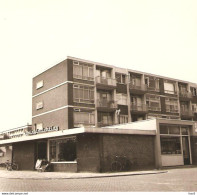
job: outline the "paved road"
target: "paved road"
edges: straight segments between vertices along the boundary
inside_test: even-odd
[[[41,192],[48,191],[52,192],[57,191],[78,191],[82,192],[87,191],[106,191],[143,191],[147,192],[154,191],[176,191],[197,192],[197,168],[183,168],[181,169],[174,169],[168,170],[168,173],[155,174],[149,175],[144,175],[122,176],[115,177],[93,178],[69,179],[10,179],[0,178],[0,192],[14,192],[18,191],[23,192]]]

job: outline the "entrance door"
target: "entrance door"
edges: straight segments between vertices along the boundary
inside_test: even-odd
[[[39,141],[41,142],[37,142],[37,159],[47,159],[47,142],[45,141]]]
[[[183,152],[184,164],[185,165],[189,165],[190,163],[190,158],[189,143],[188,136],[183,136],[182,139]]]

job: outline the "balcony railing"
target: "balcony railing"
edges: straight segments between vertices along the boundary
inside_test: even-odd
[[[139,85],[136,85],[132,83],[129,83],[129,88],[134,90],[147,91],[147,85],[143,84]]]
[[[159,88],[155,87],[152,87],[148,86],[147,89],[149,91],[159,92],[160,91]]]
[[[193,117],[191,116],[194,116],[194,112],[192,110],[186,109],[182,110],[184,109],[181,109],[181,115]]]
[[[97,107],[108,108],[117,108],[117,101],[111,100],[107,100],[97,99]]]
[[[161,111],[161,107],[157,107],[149,106],[148,109],[150,111]]]
[[[191,98],[193,97],[191,92],[183,91],[179,91],[179,97],[186,98],[192,99]]]
[[[116,86],[116,80],[111,78],[102,77],[98,76],[97,78],[96,76],[96,83],[99,84],[108,85],[112,86]]]
[[[102,122],[98,122],[98,127],[110,126],[116,124],[112,121],[100,121]]]
[[[147,112],[148,110],[148,108],[146,104],[138,104],[132,103],[131,106],[131,113],[133,111],[137,112],[135,111],[142,112]]]

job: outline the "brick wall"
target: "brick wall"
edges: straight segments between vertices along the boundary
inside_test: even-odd
[[[35,164],[35,144],[32,140],[32,142],[24,142],[14,143],[13,146],[13,159],[19,166],[19,170],[34,170]]]
[[[191,146],[192,160],[192,164],[197,165],[197,136],[191,136]]]
[[[114,160],[115,160],[115,156],[125,156],[129,159],[132,164],[131,169],[129,170],[150,169],[155,167],[154,145],[154,138],[153,136],[133,135],[103,135],[103,140],[102,167],[102,171],[104,172],[111,171],[111,165]]]
[[[100,170],[100,152],[99,135],[95,134],[83,134],[77,136],[77,164],[78,172],[99,172]]]

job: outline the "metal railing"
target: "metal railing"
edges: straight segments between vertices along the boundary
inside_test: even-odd
[[[131,111],[138,111],[147,112],[148,110],[148,108],[146,104],[139,104],[131,103]]]
[[[111,78],[109,78],[97,76],[96,79],[96,83],[101,84],[107,85],[116,86],[116,82],[117,83],[115,79]]]
[[[136,85],[132,83],[129,83],[129,88],[132,89],[144,91],[147,91],[147,85],[145,84]]]
[[[194,112],[192,110],[186,109],[181,109],[181,115],[188,116],[194,116]]]
[[[192,98],[193,97],[191,92],[183,91],[179,91],[179,96],[181,97],[188,98]]]
[[[107,100],[97,99],[97,107],[113,108],[117,108],[117,101],[111,100]]]

